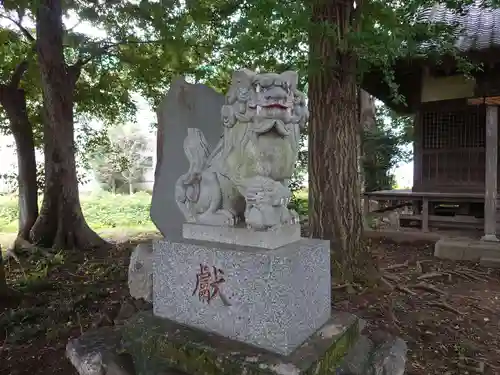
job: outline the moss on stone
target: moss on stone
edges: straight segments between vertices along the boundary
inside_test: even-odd
[[[253,375],[276,375],[279,365],[293,367],[298,373],[306,375],[322,375],[331,374],[340,364],[346,353],[355,342],[359,334],[359,329],[356,319],[339,337],[333,338],[334,343],[330,345],[326,351],[313,342],[308,350],[316,350],[318,355],[313,362],[301,363],[301,355],[285,357],[239,343],[234,342],[199,331],[180,326],[168,321],[143,314],[132,320],[124,328],[123,336],[124,340],[123,345],[133,357],[138,375],[145,375],[153,373],[161,373],[169,368],[173,368],[187,373],[191,375],[234,375],[238,374]],[[320,337],[312,340],[321,341]]]
[[[344,333],[325,353],[317,362],[317,363],[306,371],[305,374],[310,375],[325,375],[330,374],[339,367],[344,357],[347,353],[354,345],[359,336],[359,323],[357,319]]]

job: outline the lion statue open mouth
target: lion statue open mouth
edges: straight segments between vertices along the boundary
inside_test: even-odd
[[[292,176],[298,154],[300,130],[305,127],[309,116],[304,94],[297,90],[298,74],[289,70],[281,74],[269,73],[257,73],[247,70],[240,70],[233,74],[232,83],[226,99],[226,103],[221,109],[223,137],[211,153],[200,129],[190,128],[184,143],[184,149],[190,164],[188,172],[180,177],[176,184],[176,200],[187,221],[212,225],[226,225],[233,226],[242,222],[255,230],[262,230],[297,221],[297,214],[286,207],[291,194],[287,186],[288,181]]]

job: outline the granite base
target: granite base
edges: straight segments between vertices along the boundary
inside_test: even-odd
[[[275,249],[295,242],[301,240],[301,231],[300,224],[293,224],[283,225],[276,228],[263,231],[248,230],[246,227],[229,227],[215,226],[192,223],[185,223],[183,226],[183,239],[223,243],[233,245],[251,247],[255,247],[267,249]]]
[[[156,316],[164,318],[285,355],[290,353],[327,322],[331,314],[330,248],[328,241],[304,239],[273,250],[234,246],[196,241],[173,242],[159,241],[154,242],[153,279],[153,309]]]
[[[284,356],[209,333],[177,324],[169,320],[156,317],[149,312],[136,314],[122,329],[124,350],[133,355],[136,375],[162,374],[173,369],[192,375],[232,375],[236,374],[257,375],[265,374],[290,375],[312,374],[317,375],[334,374],[342,363],[343,358],[359,337],[358,319],[354,316],[346,313],[334,313],[326,324],[290,355]]]

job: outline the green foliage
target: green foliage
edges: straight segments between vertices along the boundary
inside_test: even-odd
[[[368,129],[363,132],[362,140],[363,154],[362,162],[365,184],[365,191],[388,190],[393,188],[395,182],[394,169],[400,162],[409,161],[410,157],[409,152],[404,150],[404,146],[407,146],[411,140],[412,118],[408,116],[398,116],[382,104],[376,108],[376,123],[374,129]]]
[[[363,144],[365,155],[362,160],[365,183],[365,191],[369,192],[379,190],[390,190],[395,183],[395,177],[391,170],[397,163],[397,158],[394,156],[399,153],[398,140],[391,130],[385,130],[377,128],[365,131],[363,135]]]
[[[294,191],[293,193],[293,197],[291,203],[289,207],[295,210],[299,215],[299,217],[303,217],[308,215],[308,190],[303,188],[302,189]]]
[[[92,229],[99,230],[113,228],[136,228],[140,227],[153,228],[149,215],[151,195],[146,193],[141,192],[133,195],[113,195],[108,193],[94,194],[87,196],[85,195],[81,197],[82,209],[86,219]],[[17,232],[18,206],[17,197],[13,195],[0,196],[0,232]]]
[[[148,139],[143,130],[135,124],[130,123],[125,125],[117,126],[113,127],[108,130],[108,136],[100,142],[94,145],[91,153],[88,157],[89,163],[95,175],[100,183],[107,189],[116,192],[116,188],[124,184],[129,184],[129,192],[132,192],[132,186],[134,182],[138,182],[143,176],[147,168],[151,168],[152,159],[148,152],[149,144]]]
[[[135,91],[143,94],[151,103],[158,104],[174,76],[185,74],[197,77],[204,75],[203,69],[198,69],[207,55],[211,55],[219,38],[220,23],[237,8],[238,2],[203,1],[186,7],[177,2],[163,3],[144,1],[81,1],[63,2],[64,13],[75,21],[65,21],[64,52],[67,64],[82,67],[74,94],[75,106],[75,118],[82,127],[94,120],[101,120],[107,125],[130,121],[136,112],[136,104],[131,96]],[[0,84],[8,84],[16,67],[24,61],[28,63],[28,69],[20,83],[27,92],[29,114],[39,146],[42,138],[42,104],[40,78],[34,46],[36,34],[33,29],[37,2],[5,0],[0,6],[0,57],[3,62],[0,67]],[[0,132],[9,133],[6,116],[0,106]],[[77,148],[92,142],[83,131],[76,144]],[[92,29],[79,27],[81,22],[90,24]]]
[[[17,231],[18,209],[18,201],[17,196],[9,195],[5,196],[0,196],[0,232],[13,232]]]
[[[105,193],[82,198],[82,209],[86,219],[90,226],[94,229],[143,227],[152,225],[149,214],[151,195],[147,193],[140,192],[131,196],[121,195],[114,195]]]

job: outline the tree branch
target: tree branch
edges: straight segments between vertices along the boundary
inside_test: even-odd
[[[91,54],[87,58],[80,57],[77,62],[70,67],[71,68],[77,70],[81,70],[82,67],[94,59],[99,57],[107,53],[111,49],[122,45],[133,44],[149,44],[162,43],[164,40],[147,40],[145,41],[126,41],[107,44],[102,46],[95,52]]]
[[[351,26],[357,31],[359,31],[361,26],[361,17],[362,11],[364,4],[364,0],[356,0],[356,6],[354,10],[351,14],[351,20],[350,18]]]
[[[10,21],[16,25],[27,39],[32,42],[36,42],[36,40],[27,29],[23,26],[22,26],[21,22],[14,19],[4,14],[0,15],[1,18],[4,18]]]
[[[9,85],[9,87],[14,88],[18,88],[21,80],[28,68],[28,62],[29,61],[25,60],[23,61],[17,65],[12,75]]]

